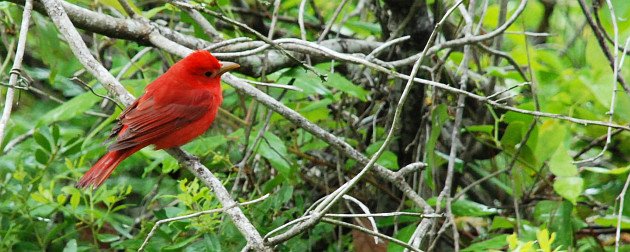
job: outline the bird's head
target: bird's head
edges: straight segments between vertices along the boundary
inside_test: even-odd
[[[221,75],[231,70],[239,68],[239,64],[231,62],[217,60],[210,52],[203,50],[199,50],[192,53],[177,63],[172,67],[177,67],[180,72],[204,84],[219,84]]]

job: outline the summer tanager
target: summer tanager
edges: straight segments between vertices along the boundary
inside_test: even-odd
[[[76,186],[80,188],[92,187],[97,188],[107,179],[120,162],[139,150],[149,145],[154,145],[156,150],[180,146],[187,143],[207,130],[214,120],[219,107],[223,100],[220,82],[221,76],[225,72],[238,68],[238,64],[230,62],[220,62],[207,51],[196,51],[173,65],[170,69],[147,86],[144,94],[122,112],[110,136],[114,141],[108,148],[108,153],[98,160],[80,180]]]

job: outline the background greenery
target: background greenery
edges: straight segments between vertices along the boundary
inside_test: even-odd
[[[23,73],[32,79],[31,85],[48,95],[20,90],[0,155],[0,251],[85,251],[97,249],[137,250],[156,220],[221,207],[210,191],[166,153],[146,148],[126,160],[100,189],[93,191],[75,189],[74,184],[106,150],[104,142],[120,109],[69,79],[77,75],[102,95],[107,92],[83,69],[49,19],[40,13],[32,14]],[[459,152],[455,185],[460,189],[490,173],[507,168],[516,154],[518,159],[510,173],[503,173],[477,186],[453,203],[453,211],[464,251],[484,251],[488,249],[526,249],[589,251],[612,251],[619,197],[630,168],[630,133],[616,133],[603,156],[596,161],[577,165],[572,162],[597,155],[602,150],[603,142],[576,157],[593,140],[607,134],[604,127],[580,125],[550,118],[539,118],[521,151],[516,151],[534,117],[478,105],[491,120],[482,120],[466,112],[462,135],[482,145],[481,155]],[[224,84],[224,111],[209,132],[183,148],[201,158],[202,162],[231,189],[238,200],[245,201],[270,193],[270,198],[242,209],[262,234],[302,215],[314,201],[337,188],[340,180],[354,176],[360,167],[354,161],[341,156],[324,142],[273,113],[268,129],[255,147],[256,136],[265,123],[267,109]],[[613,73],[576,1],[534,0],[503,36],[503,50],[534,77],[541,111],[606,122],[611,100]],[[359,81],[346,64],[328,61],[314,66],[324,73],[337,69],[325,82],[298,67],[282,69],[262,77],[240,77],[286,84],[292,80],[303,92],[261,88],[311,121],[335,134],[369,156],[381,145],[390,124],[387,109],[379,114],[379,106],[389,107],[388,93],[396,89],[394,80],[380,80],[374,87]],[[443,185],[450,140],[440,129],[452,127],[457,96],[441,91],[427,91],[421,99],[423,118],[433,126],[429,132],[421,131],[423,160],[430,164],[424,172],[407,177],[433,205]],[[232,223],[220,213],[171,223],[160,228],[149,244],[149,251],[239,251],[246,243]],[[360,233],[322,223],[277,247],[279,251],[334,251],[357,250]],[[372,212],[421,211],[392,186],[370,176],[351,194],[369,206]],[[82,35],[99,59],[115,76],[144,45],[86,32]],[[146,54],[121,77],[122,84],[137,97],[145,87],[178,59],[156,49]],[[470,81],[471,91],[490,96],[478,86],[482,79],[497,78],[501,90],[526,81],[505,60],[493,65],[492,55],[477,49],[469,70],[479,74]],[[147,19],[164,20],[166,25],[204,39],[209,39],[184,11],[159,1],[135,1],[135,5]],[[362,15],[350,18],[341,29],[341,37],[383,41],[386,37],[372,6],[386,3],[372,0]],[[0,1],[1,61],[12,62],[7,53],[16,41],[23,6]],[[409,239],[420,219],[413,217],[376,218],[379,231],[405,241]],[[307,7],[305,20],[320,25],[330,20],[339,2],[314,0],[319,12]],[[612,1],[618,20],[620,43],[630,36],[630,1]],[[485,9],[485,17],[474,21],[482,24],[483,32],[496,28],[500,8],[498,1],[489,1],[486,9],[478,0],[477,16]],[[445,60],[443,72],[454,74],[442,82],[458,83],[456,71],[463,57],[460,47],[448,54],[444,50],[436,55]],[[70,2],[114,16],[125,16],[117,1],[102,0]],[[534,110],[531,88],[526,85],[509,91],[511,106]],[[630,98],[626,92],[619,91],[613,121],[618,124],[630,123]],[[234,2],[221,0],[209,2],[209,8],[241,21],[246,15],[233,9]],[[389,149],[378,162],[393,171],[409,163],[399,159],[401,150]],[[355,128],[346,114],[382,116],[374,125]],[[630,243],[630,204],[622,206],[622,243]],[[281,1],[280,15],[296,18],[300,0]],[[283,37],[300,37],[297,22],[279,22],[278,27]],[[603,0],[598,12],[606,33],[613,35],[610,15]],[[265,1],[246,1],[254,12],[271,13],[273,5]],[[453,245],[449,231],[438,239],[435,251],[448,251]],[[523,38],[523,30],[550,33],[542,42]],[[226,38],[252,36],[240,29],[220,29]],[[255,152],[243,168],[243,177],[237,178],[239,164],[248,148]],[[10,149],[4,149],[9,141],[32,130],[32,135]],[[461,16],[456,13],[449,20],[449,29],[461,29]],[[449,8],[455,1],[426,1],[430,7]],[[349,1],[341,13],[342,17],[357,7],[357,1]],[[308,29],[307,40],[316,40],[322,29]],[[3,83],[7,83],[9,68],[5,66],[0,73]],[[630,67],[625,63],[620,75],[630,79]],[[348,206],[341,204],[334,212],[348,212]],[[519,1],[509,1],[509,16]],[[519,216],[514,212],[513,198],[518,199]],[[401,247],[389,244],[388,251],[402,251]],[[431,59],[424,65],[433,66],[436,59]],[[543,22],[548,22],[544,30],[538,30]],[[546,14],[550,2],[552,14]]]

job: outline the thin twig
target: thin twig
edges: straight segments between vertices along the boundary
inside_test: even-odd
[[[298,63],[304,68],[312,72],[319,77],[321,81],[326,81],[327,76],[319,73],[318,71],[311,66],[306,64],[284,49],[280,47],[271,40],[252,28],[244,24],[232,19],[227,17],[222,14],[207,9],[202,6],[194,5],[176,0],[172,0],[170,3],[182,7],[194,9],[202,11],[215,17],[221,20],[229,23],[245,30],[255,35],[258,39],[262,40],[281,52],[284,55],[288,57]]]
[[[616,61],[609,49],[607,43],[606,45],[606,40],[602,30],[598,27],[593,18],[593,16],[585,1],[583,0],[578,0],[579,6],[580,4],[581,9],[584,14],[589,25],[593,31],[600,46],[604,54],[608,60],[610,67],[614,70],[616,65]],[[617,80],[622,86],[626,93],[630,93],[630,86],[628,86],[625,80],[622,75],[617,75]],[[617,47],[615,47],[615,51],[618,52]]]
[[[274,0],[274,8],[272,14],[272,18],[267,37],[270,39],[274,38],[273,37],[274,31],[275,33],[276,24],[278,20],[279,11],[280,7],[280,0]]]
[[[157,229],[162,225],[168,223],[196,217],[203,215],[217,213],[222,212],[235,207],[240,206],[244,206],[260,202],[268,198],[270,194],[266,194],[260,198],[245,202],[236,204],[229,206],[216,209],[201,211],[190,214],[164,219],[157,221],[148,234],[140,247],[137,251],[144,251],[145,248],[149,241],[152,237]]]
[[[150,47],[146,47],[148,48],[145,48],[140,51],[130,59],[130,61],[126,64],[125,65],[116,76],[116,80],[120,80],[123,76],[133,65],[136,62],[143,56],[154,48]]]
[[[124,110],[124,107],[117,103],[113,98],[103,95],[96,93],[91,86],[90,86],[77,77],[73,77],[69,80],[75,81],[75,82],[80,84],[87,89],[96,96],[110,101],[114,103],[116,106],[122,110]]]
[[[127,0],[118,0],[119,4],[121,5],[123,9],[129,17],[135,18],[139,16],[138,15],[133,9],[129,3],[128,4]]]
[[[436,212],[439,212],[440,205],[444,196],[446,199],[446,208],[447,216],[450,220],[450,222],[455,223],[455,218],[452,209],[452,202],[453,200],[451,196],[453,180],[458,149],[460,144],[459,135],[462,122],[466,96],[460,94],[458,97],[454,121],[451,134],[451,143],[447,167],[447,172],[443,188],[437,199]],[[463,90],[467,90],[468,76],[469,78],[468,71],[464,70],[468,68],[468,63],[472,55],[471,45],[464,45],[464,54],[461,65],[459,66],[458,71],[462,73],[459,83],[459,88]],[[473,36],[472,32],[473,24],[472,17],[465,18],[466,24],[463,30],[464,34],[464,38]],[[459,233],[456,225],[453,225],[452,232],[453,232],[454,248],[455,251],[459,251]],[[469,9],[467,12],[464,6],[457,4],[464,17],[467,17],[468,12],[473,12],[475,3],[475,1],[471,0],[469,3]]]
[[[211,23],[198,11],[194,9],[187,8],[183,8],[190,16],[202,29],[206,35],[214,40],[215,42],[224,40],[223,39],[223,35],[217,31]]]
[[[25,3],[23,12],[22,17],[22,22],[20,27],[20,31],[12,69],[10,72],[9,82],[9,86],[16,86],[18,79],[20,68],[21,70],[22,61],[26,45],[26,41],[33,4],[33,0],[27,0]],[[5,105],[2,114],[0,118],[0,146],[1,144],[5,133],[5,129],[8,123],[12,110],[13,103],[15,92],[14,88],[9,87],[7,91],[5,101]]]
[[[426,55],[430,56],[444,49],[462,46],[467,44],[471,44],[487,40],[495,37],[503,33],[507,28],[511,26],[525,9],[526,4],[528,0],[521,0],[520,4],[509,19],[502,25],[496,29],[490,32],[480,35],[451,40],[433,46],[427,51]],[[398,66],[409,65],[416,61],[419,56],[421,55],[417,54],[410,57],[403,59],[390,62],[389,63],[394,66]]]
[[[244,81],[251,84],[276,88],[286,89],[301,92],[303,92],[304,91],[300,88],[295,86],[282,84],[272,83],[261,82],[245,79],[242,80]]]
[[[618,50],[614,50],[613,57],[613,73],[612,86],[613,88],[611,96],[611,102],[607,113],[609,117],[607,122],[612,123],[615,111],[618,88],[617,81],[619,77],[619,70],[623,66],[623,62],[625,59],[626,53],[630,41],[630,37],[626,41],[621,59],[622,60],[618,61]],[[608,127],[606,135],[606,141],[602,149],[598,154],[593,157],[575,162],[576,163],[582,163],[591,162],[596,160],[603,156],[607,150],[612,138],[612,128]],[[614,11],[614,9],[610,0],[606,0],[609,10],[611,17],[611,21],[613,26],[614,38],[614,48],[618,47],[619,34],[616,17]],[[616,244],[616,251],[618,248],[618,244]]]
[[[630,184],[630,173],[629,173],[626,180],[623,188],[621,192],[618,196],[617,199],[621,203],[619,203],[617,219],[617,224],[615,234],[615,252],[618,252],[619,250],[621,235],[622,224],[624,205],[625,196],[627,192],[628,188]]]
[[[402,241],[392,237],[378,233],[375,232],[366,228],[356,225],[324,217],[322,220],[324,222],[349,228],[355,229],[368,234],[390,241],[410,250],[418,252],[422,252],[422,251],[416,248],[410,246],[406,243]]]
[[[324,30],[320,35],[317,41],[317,43],[321,43],[326,36],[337,19],[337,18],[345,5],[348,1],[349,0],[342,0],[340,4],[337,7],[335,11],[329,21]]]
[[[203,50],[211,51],[230,45],[243,42],[251,41],[253,39],[246,37],[238,37],[232,39],[226,40],[216,43],[213,44],[207,47],[203,48]]]

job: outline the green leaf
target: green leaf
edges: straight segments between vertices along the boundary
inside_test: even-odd
[[[50,202],[49,201],[45,196],[38,192],[36,192],[31,194],[31,198],[36,201],[40,203],[46,204]]]
[[[70,239],[66,244],[63,250],[63,252],[76,252],[77,250],[77,243],[75,239]]]
[[[381,32],[381,27],[377,23],[371,22],[367,22],[351,20],[346,23],[346,27],[347,26],[354,31],[363,33],[366,31],[370,32],[372,34],[380,34]]]
[[[468,132],[480,132],[490,134],[492,134],[494,129],[494,125],[472,125],[464,128],[463,131]]]
[[[602,174],[617,175],[623,174],[627,173],[630,169],[630,166],[625,166],[627,167],[609,169],[600,167],[584,167],[583,169],[590,172]]]
[[[52,128],[52,134],[53,144],[57,144],[59,142],[60,134],[60,130],[57,124],[53,124],[51,128]]]
[[[167,251],[170,250],[176,250],[181,249],[185,247],[190,244],[197,239],[199,235],[194,235],[186,239],[184,239],[174,244],[165,247],[162,249]]]
[[[498,213],[498,209],[489,207],[485,205],[472,201],[460,199],[452,203],[452,210],[454,215],[459,216],[466,216],[479,217],[491,215]],[[426,202],[432,206],[436,206],[436,198],[432,197]],[[444,207],[447,201],[443,201],[442,206]]]
[[[36,143],[45,150],[49,153],[51,153],[51,145],[48,139],[42,134],[38,131],[35,131],[33,135],[33,137]]]
[[[110,243],[116,241],[120,239],[120,236],[115,235],[111,234],[96,234],[97,239],[101,242],[106,243]]]
[[[514,228],[514,221],[513,219],[509,219],[505,217],[499,216],[495,216],[492,221],[492,226],[491,224],[490,230],[503,229],[509,229]]]
[[[424,172],[425,181],[430,188],[435,189],[435,184],[432,176],[434,169],[437,169],[438,163],[438,158],[435,152],[437,144],[438,139],[440,135],[444,124],[448,119],[447,106],[444,104],[439,104],[431,113],[431,131],[426,145],[427,151],[427,172]]]
[[[258,152],[270,162],[275,169],[286,178],[291,178],[294,171],[291,169],[291,165],[287,162],[287,158],[289,158],[286,147],[283,141],[277,136],[269,131],[265,132],[258,148]],[[254,137],[250,137],[251,144],[253,145]]]
[[[349,95],[357,98],[362,101],[367,101],[367,99],[369,92],[364,89],[360,86],[353,83],[340,74],[336,72],[332,74],[328,73],[328,78],[324,85],[335,88],[342,92],[349,94]]]
[[[328,119],[330,110],[329,111],[328,105],[332,104],[332,99],[326,98],[320,100],[310,101],[304,107],[300,108],[298,112],[308,119],[309,121],[316,122]]]
[[[77,116],[81,114],[91,108],[94,103],[98,102],[100,98],[91,93],[87,92],[75,97],[68,101],[53,109],[40,118],[38,125],[49,124],[53,122],[62,121],[68,120]],[[102,88],[99,88],[94,90],[97,91],[103,92]]]
[[[78,206],[80,202],[81,198],[80,192],[78,190],[74,190],[72,193],[70,201],[70,204],[73,209],[76,209]]]
[[[617,227],[617,216],[615,215],[606,215],[601,217],[597,217],[593,220],[598,226],[607,227]],[[621,221],[621,228],[624,229],[629,229],[630,227],[630,217],[626,216],[622,216]]]
[[[553,188],[558,194],[569,201],[575,205],[577,201],[577,199],[581,194],[583,190],[584,181],[581,177],[575,176],[573,177],[557,177],[554,182]]]
[[[38,148],[35,152],[35,158],[38,163],[43,164],[47,164],[49,158],[48,154],[43,151],[42,149]]]
[[[382,153],[380,157],[378,158],[377,163],[387,168],[392,170],[396,170],[399,169],[397,155],[390,151],[387,151],[387,150]],[[366,153],[370,156],[374,155],[382,145],[385,141],[378,141],[374,143],[373,143],[366,149]]]
[[[293,195],[293,187],[288,185],[283,185],[277,193],[277,197],[275,197],[274,202],[275,207],[278,208],[280,207],[291,199]]]
[[[577,167],[573,163],[573,159],[565,148],[563,144],[560,144],[555,152],[549,161],[549,168],[552,173],[557,176],[564,176],[568,177],[577,175],[578,171]]]
[[[120,12],[121,13],[126,13],[126,12],[122,6],[119,1],[113,0],[98,0],[100,3],[110,7],[114,8]],[[132,2],[134,1],[126,1],[129,6],[135,13],[141,13],[141,10]]]
[[[401,229],[395,234],[395,238],[402,241],[408,241],[411,237],[416,229],[417,225],[409,225]],[[401,252],[405,250],[406,249],[399,245],[392,242],[390,242],[387,251],[390,252]]]
[[[63,194],[59,194],[57,197],[57,204],[62,205],[64,204],[67,198],[67,196]]]
[[[538,160],[543,161],[548,159],[558,150],[558,146],[563,144],[565,138],[566,132],[566,126],[562,125],[555,120],[545,120],[540,127],[538,137],[540,139],[544,139],[544,141],[539,141],[535,149],[535,154]]]
[[[332,93],[323,83],[316,75],[299,67],[294,67],[283,73],[277,81],[277,83],[287,83],[293,78],[297,79],[295,80],[294,85],[302,89],[304,94],[309,95],[317,94],[332,98]]]
[[[487,240],[482,241],[473,243],[469,246],[466,248],[460,251],[464,252],[488,251],[490,249],[495,249],[499,250],[507,245],[507,239],[508,235],[506,234],[501,234]]]
[[[500,141],[503,147],[507,149],[512,150],[516,149],[516,146],[521,143],[523,137],[523,133],[526,126],[524,122],[520,121],[515,121],[510,123],[509,123],[505,130],[505,132],[502,137]]]
[[[169,8],[165,6],[158,6],[160,7],[156,7],[147,11],[143,12],[143,16],[148,19],[150,19],[154,17],[157,14]]]

